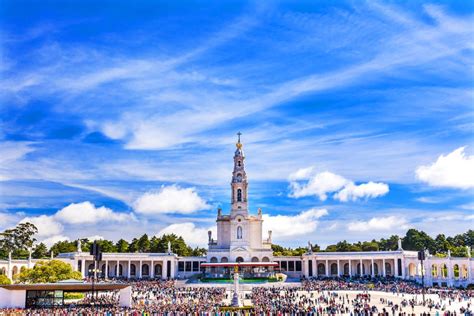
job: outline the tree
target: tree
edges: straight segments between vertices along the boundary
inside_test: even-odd
[[[141,252],[150,252],[150,241],[147,234],[145,234],[141,236],[138,241],[138,251]]]
[[[196,247],[192,250],[191,255],[192,256],[205,256],[207,253],[207,249],[198,247]]]
[[[36,240],[34,236],[38,231],[35,225],[28,222],[18,224],[15,228],[6,230],[0,234],[0,255],[4,257],[8,256],[8,252],[13,252],[13,256],[24,257],[28,255],[27,249],[31,247]]]
[[[100,247],[101,251],[106,253],[109,252],[117,252],[117,249],[113,242],[108,240],[96,240],[97,244],[101,246]]]
[[[449,250],[448,249],[452,247],[451,243],[447,240],[444,234],[441,234],[437,235],[434,241],[435,243],[435,253],[445,253]]]
[[[0,285],[6,285],[11,284],[11,281],[6,275],[0,274]]]
[[[117,252],[121,253],[125,253],[129,251],[129,243],[123,239],[121,239],[116,243],[115,247],[116,245]]]
[[[398,242],[399,236],[397,235],[393,235],[388,238],[389,239],[384,239],[382,238],[379,242],[379,246],[380,250],[387,251],[393,251],[398,249]]]
[[[43,243],[38,243],[34,248],[34,249],[32,253],[32,257],[36,259],[46,258],[48,255],[48,250],[45,244]]]
[[[428,235],[425,232],[414,229],[409,229],[406,234],[406,235],[403,239],[402,243],[404,250],[412,250],[419,251],[424,249],[428,249],[432,253],[436,253],[436,249],[434,240]]]
[[[138,240],[137,238],[133,238],[131,243],[129,245],[129,252],[138,252],[139,247],[138,246]]]
[[[51,260],[49,261],[38,261],[33,268],[29,269],[29,268],[22,269],[17,277],[17,280],[22,283],[53,283],[64,280],[70,279],[74,279],[81,280],[82,278],[81,273],[77,271],[73,271],[72,267],[68,264],[59,260]]]
[[[55,254],[64,253],[74,252],[77,251],[77,245],[75,241],[70,242],[70,241],[65,240],[63,241],[59,241],[54,244],[50,249],[50,253],[51,251]]]
[[[373,241],[369,242],[363,242],[362,245],[362,251],[377,251],[379,250],[379,246],[377,242]]]

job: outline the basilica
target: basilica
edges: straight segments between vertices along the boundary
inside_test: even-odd
[[[231,181],[230,214],[223,214],[221,208],[216,212],[217,237],[208,232],[208,251],[206,257],[182,257],[172,252],[169,246],[167,253],[103,253],[102,260],[99,264],[99,278],[126,278],[139,279],[144,278],[185,279],[201,273],[209,277],[227,277],[235,267],[253,276],[265,277],[279,273],[284,274],[289,278],[331,277],[340,276],[389,276],[404,279],[410,279],[421,282],[423,272],[425,284],[444,286],[466,286],[474,282],[474,261],[471,257],[463,258],[449,256],[442,258],[428,254],[422,265],[417,252],[402,249],[400,240],[396,251],[345,252],[313,252],[309,246],[308,251],[301,256],[273,256],[272,247],[272,231],[262,232],[262,210],[258,209],[255,215],[250,212],[248,204],[248,180],[245,168],[245,156],[239,133],[233,158],[233,169]],[[71,265],[73,269],[80,272],[85,277],[94,273],[93,257],[87,252],[82,252],[79,245],[76,252],[57,254],[54,259],[61,260]],[[26,260],[14,259],[0,260],[0,274],[6,274],[10,279],[19,272],[22,267],[33,267],[38,260],[32,259],[30,253],[30,258]]]

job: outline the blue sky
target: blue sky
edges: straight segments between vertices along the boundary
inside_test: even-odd
[[[213,229],[217,206],[229,210],[232,161],[237,132],[241,130],[250,185],[250,209],[254,214],[260,206],[266,215],[265,230],[272,229],[275,242],[289,246],[303,245],[309,240],[322,246],[344,239],[355,241],[401,234],[412,227],[432,233],[457,234],[473,227],[474,191],[473,120],[473,3],[468,1],[441,2],[313,1],[250,2],[166,1],[40,1],[3,1],[1,6],[0,151],[0,230],[27,220],[36,223],[40,230],[39,239],[50,244],[56,240],[98,236],[115,240],[144,234],[180,233],[192,244],[204,246],[208,229]]]

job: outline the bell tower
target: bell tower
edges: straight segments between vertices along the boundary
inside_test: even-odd
[[[236,144],[236,150],[234,156],[234,166],[231,187],[232,196],[231,197],[231,209],[232,213],[238,212],[248,216],[247,193],[247,186],[248,188],[247,178],[245,170],[245,164],[244,162],[245,158],[240,137],[242,134],[238,131],[238,140]]]

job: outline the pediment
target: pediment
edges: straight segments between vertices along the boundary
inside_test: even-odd
[[[247,249],[244,247],[236,247],[231,250],[234,252],[241,252],[245,251],[246,253]]]

